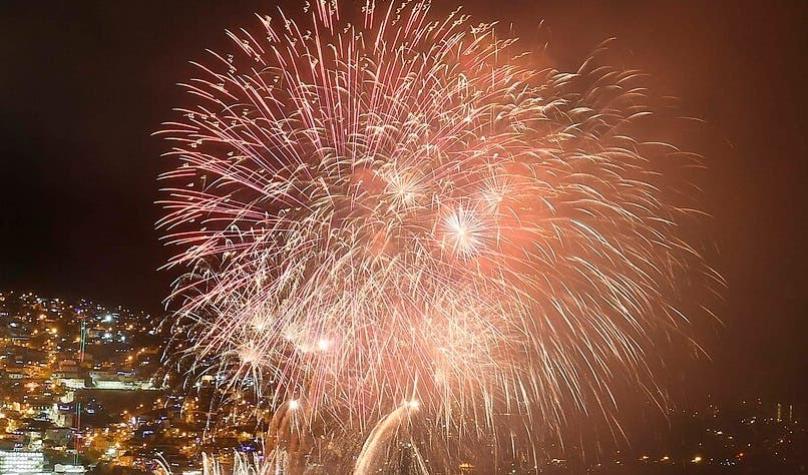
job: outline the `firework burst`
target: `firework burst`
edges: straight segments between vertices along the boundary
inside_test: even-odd
[[[667,171],[692,166],[698,158],[633,132],[651,114],[638,73],[584,63],[576,73],[558,72],[517,48],[515,39],[492,24],[474,24],[459,11],[434,19],[426,2],[366,4],[354,24],[335,3],[317,2],[297,21],[283,14],[261,18],[260,32],[228,32],[235,45],[233,54],[219,55],[185,86],[196,102],[163,128],[177,167],[163,175],[165,216],[158,225],[179,251],[168,266],[184,270],[172,293],[178,331],[188,332],[195,343],[188,353],[199,360],[216,356],[231,370],[230,385],[251,384],[276,407],[294,399],[310,417],[326,414],[361,433],[406,401],[418,401],[420,414],[445,433],[495,433],[497,413],[520,414],[527,428],[559,429],[571,413],[602,413],[607,420],[616,405],[612,385],[625,380],[654,394],[654,341],[688,334],[681,283],[693,285],[695,275],[718,281],[682,236],[681,225],[694,211],[677,202]]]

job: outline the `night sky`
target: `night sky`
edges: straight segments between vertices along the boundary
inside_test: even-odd
[[[187,60],[204,58],[203,49],[226,50],[225,27],[258,26],[252,12],[272,12],[276,2],[190,0],[121,2],[87,1],[4,0],[0,5],[0,180],[0,288],[38,291],[47,295],[86,298],[159,312],[172,275],[156,270],[168,256],[152,226],[158,217],[156,175],[167,167],[160,155],[165,145],[150,135],[184,98],[176,83],[195,73]],[[692,149],[706,156],[709,169],[699,182],[705,187],[702,207],[714,215],[704,232],[718,250],[711,262],[729,281],[724,303],[717,307],[726,326],[700,336],[713,357],[678,369],[688,375],[680,380],[695,389],[682,392],[701,402],[707,392],[726,397],[759,395],[806,402],[808,306],[807,212],[808,160],[808,65],[804,48],[808,2],[766,1],[510,1],[466,3],[468,11],[481,21],[517,19],[518,31],[531,31],[542,17],[550,29],[551,53],[560,68],[574,68],[602,39],[617,37],[612,50],[620,65],[649,71],[659,93],[680,97],[682,114],[705,119],[690,142]],[[439,11],[455,9],[456,1],[434,1]]]

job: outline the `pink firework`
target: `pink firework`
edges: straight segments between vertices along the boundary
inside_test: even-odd
[[[342,18],[337,3],[320,1],[297,21],[283,14],[260,18],[264,28],[227,33],[235,44],[232,54],[219,55],[185,86],[193,99],[161,132],[171,144],[175,168],[163,175],[165,215],[159,225],[178,252],[168,266],[184,270],[172,293],[180,329],[190,323],[194,357],[226,360],[231,384],[251,383],[277,406],[290,401],[306,406],[309,415],[322,414],[365,428],[408,400],[445,432],[495,432],[498,413],[519,414],[525,426],[558,429],[572,413],[602,413],[608,420],[617,403],[611,389],[624,381],[655,394],[656,341],[672,338],[690,344],[684,287],[721,282],[683,238],[682,224],[698,213],[678,200],[678,171],[699,162],[694,156],[635,133],[652,113],[637,73],[586,63],[573,73],[558,72],[517,47],[515,38],[491,24],[474,24],[458,11],[435,19],[426,1],[364,6],[356,24]]]

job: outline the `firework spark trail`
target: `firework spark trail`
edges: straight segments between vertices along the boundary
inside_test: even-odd
[[[353,471],[354,475],[363,475],[378,472],[378,461],[382,451],[392,438],[393,433],[401,428],[402,425],[407,422],[411,415],[419,409],[419,403],[415,400],[411,400],[403,403],[397,408],[389,414],[382,418],[379,422],[370,432],[357,459],[355,467]]]
[[[167,266],[185,270],[173,290],[179,332],[189,332],[195,343],[188,354],[197,359],[219,357],[232,372],[231,382],[266,389],[275,406],[299,398],[313,414],[330,413],[345,424],[369,428],[400,401],[414,397],[446,426],[481,433],[493,428],[496,411],[522,414],[533,424],[559,429],[570,414],[599,412],[608,420],[617,403],[611,389],[617,381],[628,381],[655,396],[653,343],[659,338],[678,338],[690,344],[682,282],[720,280],[682,237],[681,224],[697,212],[676,202],[664,175],[670,167],[688,168],[698,159],[671,146],[632,134],[633,126],[651,114],[638,73],[584,63],[578,71],[566,74],[537,64],[491,24],[474,24],[458,11],[434,21],[427,1],[364,6],[362,21],[354,24],[340,18],[337,4],[318,1],[302,23],[284,15],[261,17],[264,32],[228,32],[238,49],[232,55],[213,54],[214,66],[198,65],[203,76],[184,85],[197,103],[162,128],[178,166],[163,175],[166,216],[159,223],[169,243],[181,250]]]

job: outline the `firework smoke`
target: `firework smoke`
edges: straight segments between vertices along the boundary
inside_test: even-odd
[[[559,430],[573,413],[611,419],[617,405],[612,388],[625,381],[655,396],[655,341],[689,342],[685,287],[710,279],[720,282],[683,237],[682,224],[697,212],[681,202],[676,171],[698,164],[697,157],[635,132],[654,111],[647,103],[639,74],[585,62],[576,72],[559,72],[516,47],[516,39],[491,24],[474,24],[458,11],[433,19],[428,2],[366,4],[355,23],[335,3],[319,1],[297,21],[283,14],[260,18],[263,29],[228,32],[236,47],[231,54],[219,55],[185,86],[195,102],[160,132],[171,142],[176,167],[163,175],[165,216],[158,225],[178,252],[168,266],[183,270],[170,298],[176,309],[176,330],[195,342],[187,354],[197,361],[216,358],[232,386],[251,386],[275,408],[292,400],[305,407],[308,421],[327,416],[344,430],[365,433],[405,400],[418,400],[425,427],[446,437],[483,439],[496,433],[499,414],[517,415],[526,429]]]

